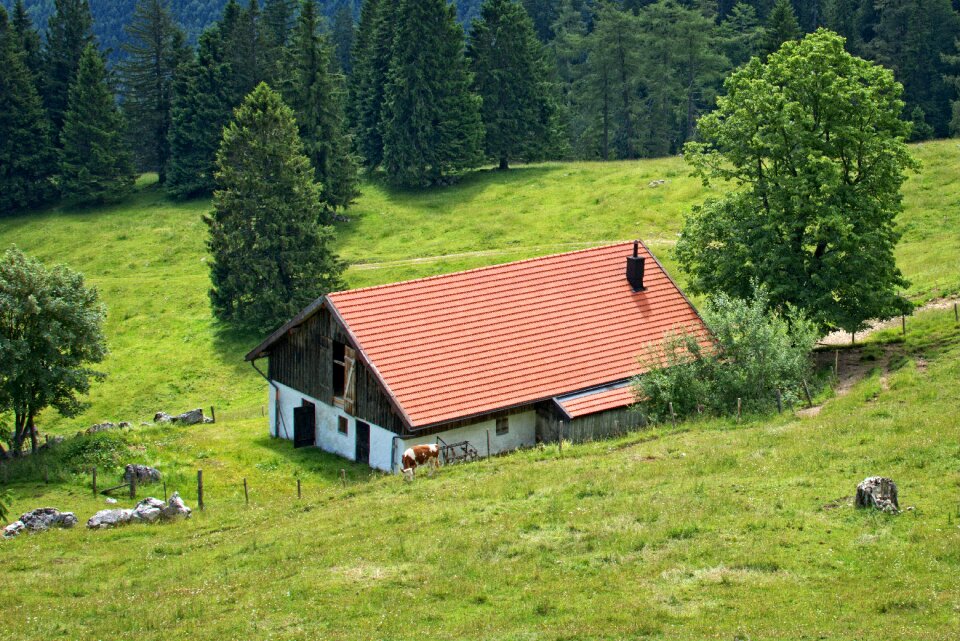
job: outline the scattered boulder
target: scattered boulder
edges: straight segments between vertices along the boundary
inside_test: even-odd
[[[104,501],[108,504],[115,504],[118,502],[117,499],[111,497],[107,497]]]
[[[854,504],[858,508],[873,508],[896,515],[900,512],[898,500],[898,490],[894,481],[888,477],[868,477],[858,485]]]
[[[159,520],[173,520],[181,517],[188,518],[193,511],[185,505],[178,493],[174,492],[167,503],[153,497],[149,497],[141,501],[132,509],[117,509],[101,510],[88,520],[87,527],[91,529],[106,529],[133,522],[153,523]]]
[[[136,464],[129,464],[125,466],[125,471],[122,479],[128,483],[133,477],[139,483],[149,483],[161,480],[161,473],[156,469],[148,466]]]
[[[648,185],[648,187],[653,188],[655,188],[666,183],[666,180],[662,179],[652,180]]]
[[[87,435],[114,429],[118,426],[112,422],[106,422],[95,424],[88,428],[85,432]]]
[[[204,416],[202,408],[199,408],[174,416],[161,411],[155,414],[154,419],[154,423],[176,423],[184,425],[190,425],[206,423],[213,423],[212,419]]]
[[[52,527],[71,528],[79,521],[73,512],[61,512],[55,508],[47,507],[36,509],[22,515],[19,520],[12,523],[4,528],[3,533],[4,538],[11,538],[26,530],[37,532],[44,531]]]
[[[124,429],[131,428],[132,424],[128,421],[121,421],[118,425],[119,428]]]

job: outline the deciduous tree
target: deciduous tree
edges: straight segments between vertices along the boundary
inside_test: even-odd
[[[710,199],[687,219],[676,249],[680,265],[691,275],[690,288],[696,292],[722,292],[745,299],[754,280],[768,289],[773,307],[794,304],[824,329],[841,328],[849,332],[860,331],[867,319],[892,317],[911,308],[898,292],[907,285],[892,254],[900,236],[895,217],[902,208],[900,190],[907,170],[917,167],[904,144],[910,125],[900,119],[903,90],[890,71],[846,53],[842,37],[822,29],[798,42],[788,42],[765,63],[756,58],[728,78],[716,111],[702,117],[697,125],[702,142],[687,144],[686,155],[703,181],[729,181],[735,188],[723,197]]]
[[[15,418],[9,446],[15,455],[21,452],[26,439],[30,439],[33,452],[38,448],[35,418],[44,408],[52,407],[65,416],[74,416],[85,407],[78,396],[88,392],[92,381],[103,377],[89,366],[102,360],[107,352],[102,326],[106,314],[95,287],[86,287],[83,276],[62,265],[47,269],[38,261],[25,255],[16,248],[10,248],[0,257],[0,411],[12,411]]]

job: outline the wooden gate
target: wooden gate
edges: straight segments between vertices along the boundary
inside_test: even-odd
[[[304,400],[302,407],[294,407],[294,448],[314,446],[316,441],[316,412],[314,404]]]

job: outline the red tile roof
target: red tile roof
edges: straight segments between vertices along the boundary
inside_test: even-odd
[[[423,427],[513,407],[628,378],[641,372],[637,359],[646,344],[662,340],[665,332],[682,327],[697,332],[706,331],[698,314],[642,243],[639,254],[646,257],[645,291],[634,292],[626,279],[626,257],[632,255],[633,243],[628,242],[388,285],[338,292],[328,296],[331,306],[345,323],[361,351],[400,406],[413,427]]]
[[[620,384],[613,387],[606,387],[599,389],[557,398],[557,402],[571,419],[612,409],[630,405],[634,402],[632,386],[628,384]]]

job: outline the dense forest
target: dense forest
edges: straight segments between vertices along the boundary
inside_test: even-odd
[[[730,73],[755,57],[764,59],[786,42],[823,27],[843,35],[849,52],[890,68],[904,88],[903,120],[910,122],[911,140],[948,136],[960,130],[960,13],[950,0],[619,0],[473,0],[453,5],[444,0],[209,0],[42,0],[2,0],[11,8],[3,13],[4,110],[18,115],[1,123],[0,139],[18,142],[2,148],[3,211],[13,211],[61,197],[82,202],[118,199],[129,186],[133,172],[152,169],[175,198],[206,194],[214,189],[216,153],[234,110],[262,81],[278,93],[293,111],[328,213],[348,206],[356,194],[358,170],[407,186],[443,185],[464,170],[491,162],[506,170],[512,162],[545,159],[626,159],[677,154],[697,135],[697,119],[713,110]]]

